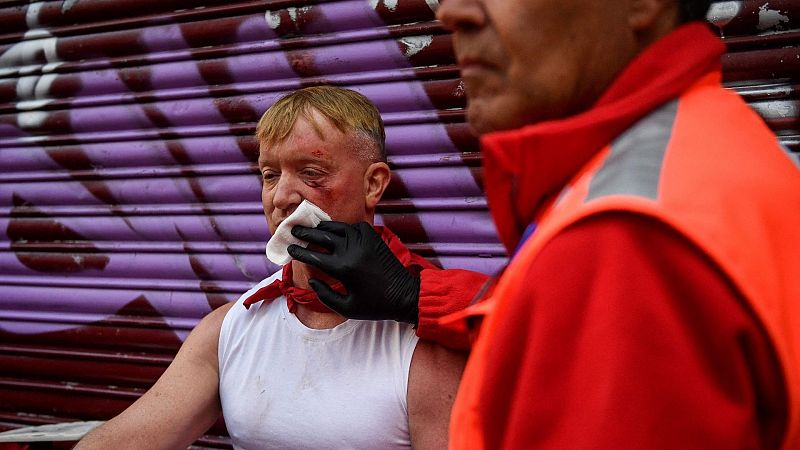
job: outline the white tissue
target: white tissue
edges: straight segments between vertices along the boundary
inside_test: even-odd
[[[280,224],[266,246],[266,256],[272,262],[278,265],[284,265],[293,260],[287,251],[288,246],[292,244],[296,244],[305,248],[308,244],[307,242],[296,238],[291,233],[291,229],[296,225],[314,228],[322,221],[329,221],[331,217],[317,206],[304,199],[294,212],[284,220]]]

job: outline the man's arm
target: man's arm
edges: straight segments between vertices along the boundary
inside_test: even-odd
[[[420,288],[418,301],[419,319],[417,330],[417,335],[422,339],[429,340],[452,349],[467,350],[470,346],[469,335],[454,329],[440,326],[438,319],[449,314],[459,311],[469,306],[484,285],[490,278],[481,273],[458,269],[445,269],[431,268],[420,271]]]
[[[412,446],[415,450],[426,449],[445,449],[448,445],[448,428],[451,410],[466,360],[466,354],[447,349],[430,342],[419,340],[410,365],[407,397],[408,405],[409,427]]]
[[[233,303],[221,307],[207,315],[192,331],[167,369],[153,386],[133,404],[117,416],[91,432],[78,443],[76,449],[140,448],[149,450],[185,448],[204,433],[220,415],[221,411],[218,388],[219,373],[217,352],[220,329],[225,314]]]
[[[448,347],[462,349],[468,348],[468,337],[438,326],[438,318],[467,307],[488,278],[483,274],[462,270],[441,270],[420,256],[412,253],[410,264],[422,269],[418,275],[411,272],[397,259],[378,233],[368,223],[350,224],[326,221],[313,228],[296,226],[291,230],[294,236],[325,248],[327,252],[316,251],[291,244],[287,250],[293,258],[316,267],[342,282],[349,292],[345,296],[335,292],[323,283],[312,279],[310,284],[324,304],[344,317],[365,320],[395,320],[418,325],[417,333],[421,338],[435,341]]]

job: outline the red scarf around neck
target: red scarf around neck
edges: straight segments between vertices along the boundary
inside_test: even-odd
[[[263,301],[271,301],[282,295],[286,298],[289,311],[294,314],[299,304],[318,312],[331,313],[332,311],[323,304],[312,289],[299,288],[294,286],[292,276],[292,262],[283,266],[282,277],[259,289],[242,302],[247,310],[251,305]],[[375,226],[376,230],[392,252],[406,268],[417,274],[423,269],[420,263],[400,240],[395,234],[385,227]],[[347,290],[339,281],[330,286],[336,292],[343,293]]]
[[[328,313],[333,312],[321,302],[314,291],[310,289],[297,288],[293,285],[292,264],[291,262],[283,266],[282,274],[281,278],[275,280],[270,284],[259,289],[244,301],[245,308],[248,309],[253,304],[262,301],[271,301],[282,295],[286,298],[289,311],[295,313],[298,304],[305,306],[316,312],[323,312]],[[338,282],[330,287],[338,292],[343,292],[343,286]]]

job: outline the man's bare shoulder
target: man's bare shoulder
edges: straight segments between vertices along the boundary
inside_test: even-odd
[[[413,386],[414,391],[424,390],[430,388],[435,391],[440,382],[447,380],[449,384],[457,385],[464,367],[468,353],[450,349],[430,341],[420,340],[417,345],[412,358],[411,371],[412,381],[424,383],[424,386]],[[411,391],[412,386],[408,386]]]
[[[212,365],[215,371],[217,371],[218,359],[218,346],[222,323],[227,313],[235,304],[235,302],[231,302],[220,307],[207,314],[194,328],[184,343],[179,354],[183,354],[189,361],[195,361],[195,363],[204,363]]]
[[[438,449],[447,447],[448,437],[447,433],[450,413],[466,360],[468,354],[446,348],[429,341],[420,340],[413,354],[409,376],[408,389],[408,400],[409,422],[413,449]]]
[[[224,318],[228,312],[237,302],[229,302],[213,310],[202,319],[195,328],[195,330],[201,329],[202,330],[215,330],[218,332],[222,325]]]

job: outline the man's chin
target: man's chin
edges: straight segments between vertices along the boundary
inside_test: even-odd
[[[296,260],[292,260],[291,264],[294,264],[293,268],[293,272],[300,270],[305,271],[309,279],[313,278],[322,281],[331,286],[332,286],[339,281],[337,280],[326,273],[320,269],[317,268],[312,265],[301,262]]]
[[[491,108],[487,107],[486,102],[482,100],[477,100],[468,104],[467,113],[467,120],[469,124],[474,130],[480,134],[488,133],[493,131],[497,131],[496,125],[493,120],[493,116],[491,113]]]
[[[475,133],[481,135],[495,131],[491,129],[478,119],[473,120],[468,120],[468,123]]]
[[[517,129],[528,125],[532,125],[540,122],[536,120],[525,121],[527,120],[521,120],[521,116],[513,116],[503,111],[499,111],[496,109],[477,109],[472,113],[472,109],[468,110],[467,117],[468,122],[473,129],[479,134],[484,134]]]

